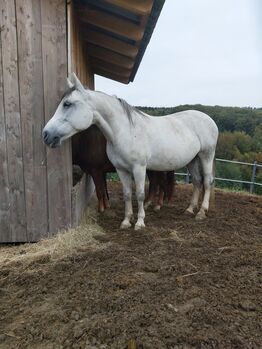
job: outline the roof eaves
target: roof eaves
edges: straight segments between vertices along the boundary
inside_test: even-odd
[[[162,9],[165,2],[165,0],[154,0],[154,2],[152,8],[145,30],[136,59],[134,65],[133,69],[130,75],[129,82],[133,82],[138,69],[145,52],[145,51],[153,33],[155,27],[160,14]]]

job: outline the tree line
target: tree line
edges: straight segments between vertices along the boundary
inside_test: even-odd
[[[219,131],[219,136],[216,154],[217,158],[247,162],[252,163],[256,160],[258,164],[262,164],[262,108],[243,107],[245,108],[236,107],[208,106],[199,104],[194,105],[182,105],[174,107],[139,107],[137,108],[151,115],[156,116],[171,114],[181,111],[193,109],[201,111],[209,115],[217,124]],[[217,163],[216,174],[217,177],[243,180],[246,181],[251,181],[252,166],[237,165],[226,163]],[[216,183],[221,187],[230,187],[236,189],[248,189],[248,185],[238,184],[233,184],[228,182]],[[262,169],[257,167],[256,176],[256,182],[262,183]],[[255,190],[256,193],[262,194],[262,187],[256,187]]]

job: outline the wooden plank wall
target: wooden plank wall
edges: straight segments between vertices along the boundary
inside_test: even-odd
[[[63,0],[41,0],[42,30],[43,71],[44,81],[45,117],[45,122],[53,115],[64,91],[66,87],[67,67],[67,46],[66,23],[67,19],[66,14],[66,2]],[[53,233],[63,228],[71,226],[71,199],[72,177],[71,145],[69,141],[66,141],[61,148],[53,149],[47,148],[47,167],[48,189],[48,203],[49,225],[49,231]]]
[[[43,68],[41,35],[42,31],[41,26],[41,4],[40,0],[17,0],[16,3],[18,56],[19,76],[20,105],[22,132],[24,174],[28,241],[34,241],[39,239],[39,233],[43,237],[48,233],[48,220],[47,203],[46,154],[45,147],[41,139],[41,134],[44,123],[44,105],[43,82]]]
[[[9,201],[3,205],[9,205],[9,229],[1,231],[1,240],[7,239],[11,242],[19,240],[23,241],[27,241],[27,237],[26,216],[24,171],[23,166],[22,136],[20,106],[19,85],[18,56],[17,45],[16,11],[15,0],[1,0],[0,3],[2,60],[2,70],[3,74],[2,78],[4,99],[3,103],[4,107],[4,111],[6,147],[0,150],[5,153],[4,158],[8,159],[7,164],[7,170],[9,193]]]
[[[87,86],[91,89],[94,89],[94,76],[88,58],[88,52],[86,43],[83,38],[82,28],[79,27],[79,20],[76,19],[76,10],[74,6],[74,2],[70,1],[68,5],[68,73],[75,72],[83,84]],[[77,226],[80,222],[84,212],[94,191],[94,184],[90,176],[83,175],[80,181],[72,188],[72,225]],[[72,141],[72,146],[74,146],[74,137]]]
[[[2,33],[0,33],[0,240],[5,241],[11,234],[10,229],[10,225],[9,196],[9,181],[8,177],[7,154],[6,132],[5,117],[4,102],[3,79],[3,74],[2,51],[2,46],[3,26],[1,29]],[[0,16],[2,12],[2,5],[0,11]],[[0,18],[2,24],[2,16]]]
[[[69,68],[69,72],[75,72],[82,83],[89,87],[90,89],[94,89],[94,74],[88,59],[88,52],[87,45],[83,37],[83,28],[79,28],[79,19],[76,18],[77,12],[74,5],[74,1],[70,1],[68,5],[68,19],[69,47],[68,51]]]
[[[43,145],[41,134],[43,126],[53,114],[64,91],[67,72],[66,2],[63,0],[0,0],[0,134],[0,242],[11,242],[34,241],[71,225],[71,204],[72,172],[71,151],[70,142],[65,143],[62,148],[56,150],[48,149]]]

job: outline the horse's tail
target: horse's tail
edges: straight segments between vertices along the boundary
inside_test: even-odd
[[[214,209],[215,207],[215,157],[213,161],[212,172],[213,180],[211,185],[210,202],[210,207]]]

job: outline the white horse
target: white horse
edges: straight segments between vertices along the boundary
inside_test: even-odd
[[[134,178],[136,189],[136,195],[138,203],[138,218],[135,226],[136,230],[145,227],[144,196],[146,169],[161,171],[175,170],[187,166],[192,176],[193,188],[193,195],[189,206],[186,211],[193,214],[198,204],[201,189],[204,185],[204,195],[202,205],[195,218],[200,219],[205,218],[209,207],[210,194],[214,180],[213,175],[213,164],[218,135],[218,130],[214,121],[207,115],[198,111],[191,110],[160,117],[153,117],[141,112],[120,99],[103,93],[85,89],[74,73],[68,80],[69,89],[64,95],[54,115],[43,129],[43,138],[45,143],[51,147],[57,147],[66,139],[94,124],[97,125],[107,139],[107,155],[115,167],[122,183],[125,205],[125,216],[120,228],[127,228],[131,226],[130,220],[133,214],[131,197],[132,193],[132,177]]]

